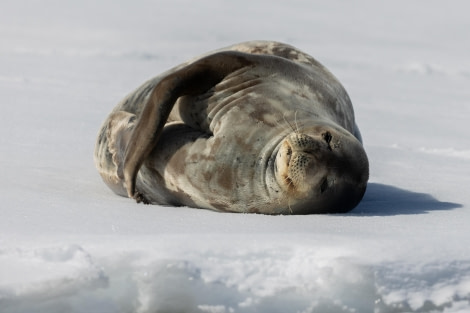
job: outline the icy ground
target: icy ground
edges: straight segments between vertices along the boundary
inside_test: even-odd
[[[361,313],[434,312],[457,313],[470,312],[470,128],[470,25],[468,1],[340,1],[212,0],[192,1],[2,0],[0,7],[0,164],[0,312],[100,312],[210,312],[214,313],[237,312],[356,312]],[[363,201],[351,214],[319,216],[274,216],[224,214],[201,210],[140,205],[114,195],[101,181],[93,166],[92,155],[97,130],[111,109],[125,95],[147,79],[187,59],[213,49],[251,39],[272,39],[289,43],[315,56],[341,80],[352,98],[371,165],[370,185]]]

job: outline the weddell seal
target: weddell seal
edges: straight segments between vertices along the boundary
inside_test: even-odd
[[[148,81],[120,102],[105,121],[98,135],[94,157],[96,166],[105,183],[117,194],[135,199],[139,202],[177,206],[185,206],[232,212],[250,212],[268,214],[299,214],[348,212],[359,203],[365,193],[369,172],[368,161],[355,120],[352,105],[348,95],[337,79],[315,59],[291,46],[275,42],[256,41],[238,44],[210,53],[178,66]]]

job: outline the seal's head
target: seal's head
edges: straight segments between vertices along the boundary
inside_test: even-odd
[[[321,213],[342,213],[352,210],[361,200],[365,192],[369,173],[368,160],[361,142],[348,132],[338,126],[325,124],[293,132],[282,141],[276,157],[275,168],[276,179],[288,196],[288,205],[292,213],[298,214]]]

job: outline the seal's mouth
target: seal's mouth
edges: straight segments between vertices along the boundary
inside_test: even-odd
[[[279,173],[288,189],[292,189],[294,183],[288,174],[290,165],[291,165],[292,156],[293,152],[292,153],[292,148],[289,143],[286,141],[283,143],[283,147],[281,147],[281,151],[283,151],[279,154],[283,156],[279,158],[283,159],[282,160],[281,162],[277,163],[275,167],[276,173]]]
[[[286,155],[287,157],[286,162],[288,168],[290,166],[290,164],[292,157],[292,146],[286,141],[287,148],[286,151]]]
[[[287,188],[291,193],[298,194],[300,186],[304,183],[306,174],[306,170],[309,164],[312,160],[312,155],[315,151],[308,151],[294,142],[289,141],[291,140],[286,140],[282,149],[283,153],[282,152],[283,157],[282,166],[283,170],[281,174]]]
[[[275,169],[276,175],[280,180],[281,184],[287,188],[287,190],[291,191],[295,190],[295,185],[294,181],[290,175],[289,176],[290,169],[295,158],[293,149],[292,145],[287,141],[289,140],[284,140],[277,155],[277,159],[275,165]]]

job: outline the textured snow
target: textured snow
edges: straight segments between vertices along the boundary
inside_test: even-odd
[[[377,313],[422,312],[470,312],[470,192],[470,134],[467,122],[470,116],[470,36],[469,3],[465,1],[308,1],[145,1],[4,0],[0,12],[0,100],[2,111],[0,150],[0,312],[208,312],[215,313],[238,312],[373,312]],[[284,41],[306,51],[328,67],[343,83],[352,99],[371,166],[370,184],[362,203],[348,215],[270,216],[219,213],[196,209],[139,205],[108,190],[94,168],[92,157],[96,135],[103,120],[121,98],[152,76],[201,53],[238,42],[257,39]]]

